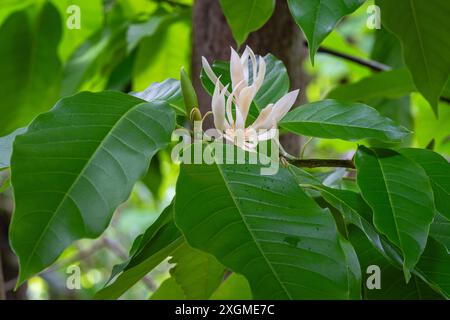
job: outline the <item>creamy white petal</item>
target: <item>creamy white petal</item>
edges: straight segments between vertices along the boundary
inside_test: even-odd
[[[272,111],[271,116],[277,124],[280,120],[281,120],[290,109],[292,107],[296,100],[299,92],[299,90],[295,90],[290,92],[285,95],[275,103],[275,104]]]
[[[234,125],[234,120],[232,112],[232,104],[234,97],[234,93],[231,93],[226,102],[226,111],[229,124],[232,126]]]
[[[248,86],[249,76],[248,64],[249,56],[249,51],[247,46],[243,53],[240,59],[241,59],[241,63],[243,68],[244,76],[245,79]]]
[[[255,120],[251,126],[254,130],[265,129],[267,129],[273,126],[273,124],[270,116],[273,110],[273,104],[270,104],[264,108],[260,113],[256,120]]]
[[[252,86],[248,87],[245,87],[241,90],[239,94],[239,98],[237,100],[237,106],[240,110],[244,121],[246,120],[251,103],[253,100],[255,95],[256,89]]]
[[[264,81],[266,70],[266,64],[264,58],[260,56],[258,62],[258,73],[256,78],[254,82],[254,84],[256,92],[260,89]]]
[[[205,72],[210,80],[214,83],[216,83],[218,79],[218,78],[215,74],[208,62],[207,60],[203,55],[202,58],[202,66],[205,71]]]
[[[252,62],[253,79],[252,84],[254,84],[257,76],[257,69],[258,63],[257,65],[257,60],[254,53],[251,48],[247,46],[247,48],[249,51],[250,58]]]
[[[233,90],[236,90],[237,94],[238,95],[241,89],[242,88],[247,86],[248,85],[245,79],[243,67],[241,63],[241,60],[239,56],[236,51],[232,48],[231,49],[230,68],[230,72],[232,83]]]
[[[227,89],[221,90],[220,89],[219,81],[217,81],[212,100],[212,109],[215,127],[219,130],[224,130],[230,127],[225,117],[225,92],[223,91]]]
[[[236,107],[235,112],[236,117],[235,124],[236,129],[240,129],[243,130],[245,126],[245,121],[241,112],[239,108],[237,108]]]

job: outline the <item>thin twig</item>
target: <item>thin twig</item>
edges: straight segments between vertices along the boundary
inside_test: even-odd
[[[330,159],[289,159],[288,162],[296,166],[301,167],[313,168],[322,167],[338,167],[351,168],[355,168],[354,164],[352,160]]]
[[[323,53],[329,54],[358,64],[369,68],[376,72],[383,71],[388,71],[392,69],[390,66],[384,64],[377,61],[366,59],[361,58],[357,57],[344,53],[331,49],[323,47],[319,47],[318,52]]]

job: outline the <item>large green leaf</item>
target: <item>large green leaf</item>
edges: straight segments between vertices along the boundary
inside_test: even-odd
[[[59,98],[59,91],[62,69],[57,50],[61,35],[60,18],[58,12],[52,4],[46,3],[40,10],[37,16],[32,20],[26,11],[16,12],[9,16],[0,28],[0,102],[0,135],[4,135],[22,126],[26,125],[38,114],[49,109]]]
[[[214,256],[191,247],[186,243],[185,243],[173,253],[170,263],[176,263],[176,265],[170,272],[172,276],[180,286],[184,292],[187,299],[202,300],[208,299],[221,283],[226,269],[220,264]]]
[[[303,105],[291,111],[284,117],[280,123],[281,127],[295,133],[304,135],[331,139],[336,138],[353,141],[369,138],[373,138],[383,141],[399,141],[411,133],[405,128],[397,125],[391,120],[382,116],[374,109],[366,105],[358,103],[344,103],[333,100],[324,100]]]
[[[1,170],[10,166],[10,158],[12,153],[12,149],[13,143],[17,135],[23,134],[26,130],[26,128],[20,128],[6,136],[0,138],[0,170]]]
[[[16,137],[11,163],[12,179],[16,204],[10,231],[11,244],[20,260],[20,270],[19,283],[51,264],[65,248],[74,240],[85,237],[97,237],[107,226],[112,214],[117,206],[126,200],[136,180],[144,174],[153,155],[170,142],[170,136],[175,124],[173,112],[166,102],[147,102],[125,94],[111,92],[97,93],[82,93],[61,100],[52,110],[37,117],[24,135]]]
[[[382,14],[381,16],[383,25],[398,37],[402,44],[404,60],[406,65],[410,71],[415,84],[418,89],[431,105],[437,114],[437,109],[438,99],[449,77],[450,71],[450,55],[444,53],[450,51],[450,38],[447,31],[450,30],[450,21],[448,17],[450,14],[450,2],[446,0],[437,0],[433,1],[421,0],[400,0],[396,1],[384,0],[376,1],[380,6]]]
[[[444,297],[449,297],[448,284],[450,274],[447,272],[440,272],[435,273],[435,270],[444,270],[449,258],[443,252],[448,247],[450,236],[450,229],[448,229],[450,222],[438,214],[430,229],[430,235],[433,239],[428,241],[424,253],[418,263],[412,271],[413,275],[413,280],[406,286],[405,282],[402,278],[396,279],[401,272],[403,262],[398,250],[383,236],[378,234],[371,222],[373,218],[372,210],[365,202],[359,194],[348,190],[342,190],[330,188],[323,185],[319,182],[308,179],[304,184],[315,189],[320,190],[321,194],[326,201],[342,213],[347,223],[355,225],[365,234],[366,238],[370,241],[372,248],[367,248],[367,254],[379,256],[382,270],[382,279],[385,279],[385,273],[388,280],[382,280],[389,284],[395,278],[395,283],[388,291],[405,294],[404,288],[415,288],[411,283],[416,283],[423,287],[422,281]],[[361,247],[356,245],[352,238],[354,233],[348,225],[349,235],[359,256],[363,273],[368,265],[377,264],[376,258],[370,263],[365,263],[368,261],[360,257],[361,251]],[[374,248],[378,253],[378,255],[370,253]],[[370,297],[374,297],[378,295],[371,291]],[[421,288],[425,292],[430,292],[429,288]],[[434,267],[429,261],[433,261],[433,255],[435,259]],[[385,298],[394,298],[390,294]],[[423,258],[425,254],[430,258]]]
[[[275,0],[242,0],[238,1],[232,0],[220,0],[221,7],[230,27],[234,37],[239,46],[245,41],[249,33],[257,30],[263,26],[270,18],[275,8]]]
[[[293,174],[286,168],[280,168],[275,175],[265,176],[260,173],[261,166],[248,164],[216,164],[210,165],[204,164],[192,165],[183,163],[177,185],[177,196],[175,202],[175,220],[191,246],[212,254],[224,265],[237,273],[243,274],[249,281],[255,299],[338,299],[359,298],[358,286],[354,287],[353,262],[349,270],[347,258],[351,258],[351,248],[342,243],[332,217],[329,212],[323,210],[300,189]],[[228,158],[233,149],[228,145],[225,151]]]
[[[344,16],[353,12],[364,3],[365,0],[288,0],[289,8],[294,19],[299,26],[303,31],[308,41],[310,56],[312,62],[314,63],[314,56],[320,44],[327,36]]]
[[[413,148],[405,148],[398,151],[402,154],[420,165],[425,170],[431,182],[433,189],[436,209],[450,220],[450,164],[443,156],[430,150]]]
[[[364,198],[374,211],[374,223],[377,229],[401,249],[404,257],[403,267],[406,280],[409,280],[410,272],[414,267],[419,259],[426,245],[430,225],[435,214],[435,210],[430,180],[423,168],[411,160],[394,151],[385,149],[368,149],[361,146],[356,153],[355,164],[358,171],[357,180],[358,185]]]

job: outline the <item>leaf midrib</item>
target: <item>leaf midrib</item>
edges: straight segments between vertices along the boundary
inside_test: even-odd
[[[289,292],[275,271],[272,265],[268,259],[265,255],[263,251],[255,237],[251,231],[248,225],[242,210],[238,204],[231,189],[226,180],[223,172],[220,166],[220,165],[215,164],[229,193],[231,198],[233,201],[237,209],[246,228],[248,232],[251,236],[255,244],[260,252],[262,257],[263,257],[273,274],[283,290],[291,300],[293,299]]]

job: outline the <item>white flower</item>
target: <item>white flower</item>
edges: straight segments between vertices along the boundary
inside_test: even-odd
[[[262,57],[256,57],[251,49],[247,47],[241,57],[231,47],[230,69],[232,92],[228,91],[229,84],[223,85],[213,71],[206,59],[202,57],[203,68],[211,81],[216,84],[212,99],[212,110],[216,129],[223,132],[225,138],[243,149],[252,151],[256,148],[258,141],[262,141],[270,139],[274,136],[278,123],[290,109],[296,101],[299,91],[297,90],[288,93],[280,99],[274,104],[267,105],[260,113],[256,120],[246,129],[245,124],[251,104],[258,91],[261,87],[263,83],[266,71],[266,64]],[[252,71],[251,84],[249,75],[250,71]],[[235,106],[234,115],[233,117],[233,102]],[[250,69],[249,60],[252,64]]]

